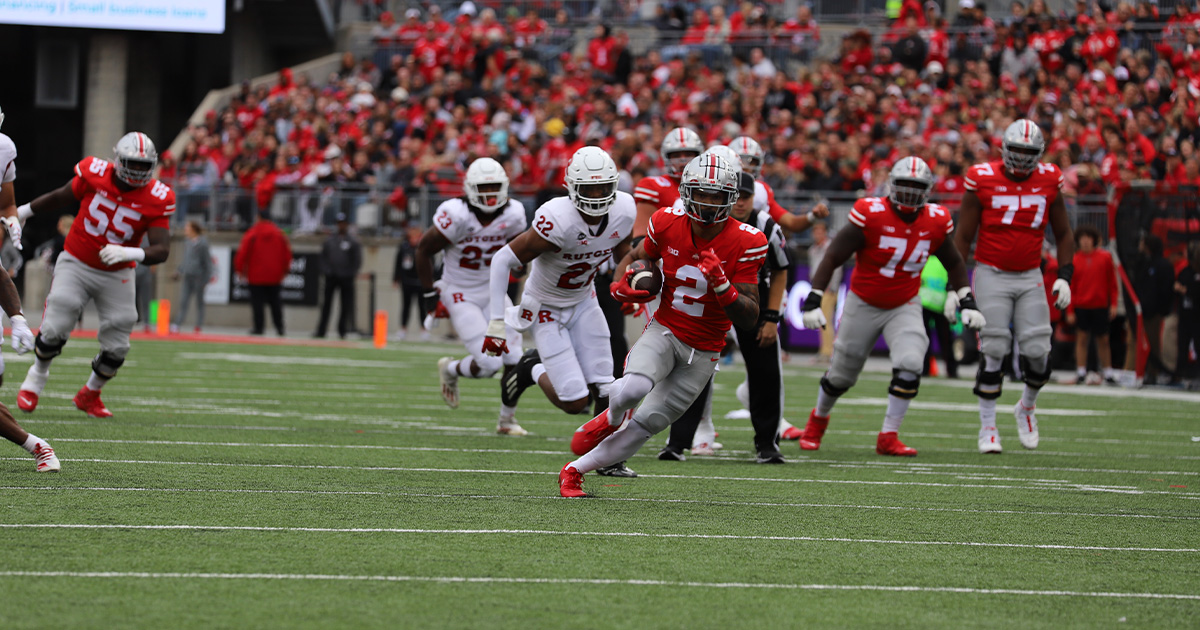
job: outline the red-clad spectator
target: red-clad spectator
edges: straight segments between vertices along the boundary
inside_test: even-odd
[[[445,63],[449,51],[445,41],[425,33],[416,42],[413,48],[412,57],[416,62],[418,71],[426,82],[432,82],[440,69]]]
[[[259,213],[259,220],[243,235],[234,262],[235,271],[248,283],[254,326],[250,334],[261,335],[264,331],[264,305],[270,305],[273,321],[279,336],[285,335],[280,294],[281,285],[290,268],[292,256],[290,245],[286,236],[271,220],[268,212],[264,211]]]
[[[616,40],[610,35],[610,27],[602,24],[595,27],[595,36],[588,44],[588,60],[594,70],[606,76],[614,75],[617,60],[616,51]]]
[[[531,46],[537,43],[539,39],[545,35],[549,28],[546,22],[538,17],[536,9],[530,7],[525,16],[516,21],[514,31],[516,36],[514,42],[518,47]]]
[[[1073,260],[1074,274],[1071,280],[1071,304],[1067,310],[1067,323],[1076,327],[1076,359],[1077,383],[1084,384],[1087,371],[1087,363],[1090,340],[1094,337],[1097,345],[1097,353],[1105,380],[1113,384],[1111,353],[1108,343],[1109,323],[1116,317],[1118,292],[1115,264],[1110,253],[1100,247],[1101,241],[1098,230],[1090,225],[1082,225],[1075,230],[1076,250]]]
[[[426,25],[420,21],[421,13],[419,9],[411,8],[405,12],[406,21],[397,28],[395,38],[397,44],[404,47],[409,47],[414,45],[423,36],[428,32]]]
[[[1111,66],[1115,65],[1117,60],[1117,53],[1120,47],[1120,43],[1116,33],[1105,20],[1098,23],[1093,22],[1089,25],[1090,33],[1083,45],[1082,56],[1093,69],[1098,61],[1105,61]],[[1080,20],[1085,19],[1082,15]]]
[[[383,11],[380,16],[378,24],[373,27],[371,32],[372,40],[376,45],[390,45],[395,41],[396,33],[396,27],[394,15],[391,11]]]
[[[430,19],[426,24],[426,31],[436,37],[440,37],[444,38],[448,37],[454,28],[452,24],[447,21],[443,18],[441,8],[436,4],[431,4],[428,9]]]

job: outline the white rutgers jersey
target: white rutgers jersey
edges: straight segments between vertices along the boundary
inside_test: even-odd
[[[539,255],[532,263],[531,271],[525,285],[524,293],[543,305],[561,307],[571,306],[579,303],[591,295],[594,279],[601,265],[611,259],[614,248],[631,234],[636,215],[635,199],[627,193],[617,191],[616,197],[607,215],[607,220],[596,226],[589,226],[568,197],[559,197],[546,202],[536,211],[531,228],[543,238],[556,246],[557,250]]]
[[[17,150],[13,141],[6,135],[0,132],[0,183],[8,183],[14,181],[16,177],[16,166]]]
[[[451,244],[444,251],[442,282],[446,286],[472,293],[477,290],[487,296],[492,257],[510,241],[526,230],[527,224],[524,206],[518,201],[511,199],[490,223],[483,225],[464,199],[454,198],[441,203],[433,216],[433,224]]]

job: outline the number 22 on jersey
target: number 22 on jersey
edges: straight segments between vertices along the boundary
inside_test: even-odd
[[[86,230],[91,235],[107,239],[111,243],[123,244],[133,235],[134,229],[129,222],[136,222],[142,219],[142,214],[128,207],[120,205],[106,197],[96,194],[89,205],[87,215],[84,222]]]

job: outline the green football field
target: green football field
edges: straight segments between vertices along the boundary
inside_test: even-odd
[[[103,392],[115,418],[94,421],[74,409],[70,399],[87,375],[95,341],[77,340],[56,363],[37,412],[17,415],[26,428],[51,441],[64,464],[61,474],[37,474],[31,458],[11,443],[0,449],[0,523],[7,549],[0,556],[0,628],[414,628],[1195,627],[1200,616],[1200,396],[1049,385],[1040,400],[1041,450],[1022,451],[1010,412],[1021,387],[1008,383],[1000,407],[1003,456],[976,454],[977,420],[969,383],[927,379],[900,435],[921,454],[902,461],[873,454],[890,374],[869,373],[840,401],[821,451],[802,455],[794,442],[784,444],[787,466],[753,464],[749,422],[719,419],[737,406],[732,392],[742,376],[737,365],[719,374],[715,409],[723,452],[678,463],[657,461],[658,437],[630,462],[639,479],[585,478],[593,499],[559,499],[556,474],[569,459],[568,439],[584,418],[564,416],[531,389],[517,417],[532,434],[521,438],[494,435],[497,381],[463,381],[461,408],[449,411],[439,397],[435,360],[462,347],[438,345],[314,347],[137,341],[120,375]],[[789,366],[787,417],[801,425],[816,396],[818,369]],[[29,359],[8,353],[3,401],[11,406]]]

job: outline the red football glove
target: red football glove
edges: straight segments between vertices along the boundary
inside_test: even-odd
[[[628,316],[639,317],[645,312],[646,308],[645,304],[635,303],[621,303],[620,307],[623,314]]]
[[[610,292],[613,298],[622,303],[641,304],[652,301],[655,296],[647,291],[634,289],[627,283],[626,278],[630,275],[627,270],[626,276],[619,280],[613,281],[610,285]]]
[[[507,328],[503,319],[495,319],[490,321],[483,342],[482,351],[489,356],[498,356],[508,353],[507,342]]]
[[[727,278],[718,256],[710,249],[701,253],[698,267],[708,283],[710,290],[716,298],[718,303],[723,307],[727,306],[736,300],[738,296],[738,292],[731,284]]]
[[[443,303],[439,301],[433,310],[428,314],[435,319],[446,319],[450,317],[449,313],[447,309]]]

